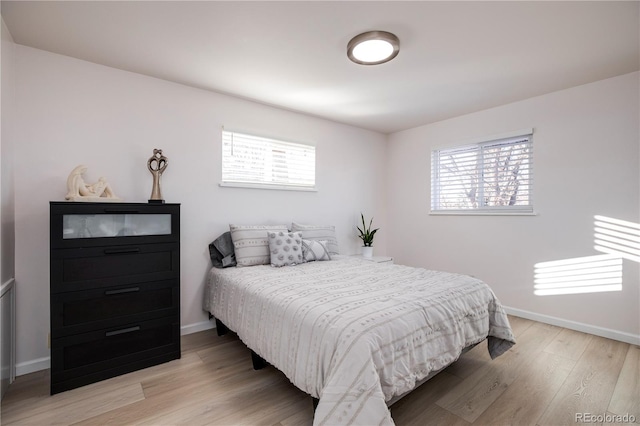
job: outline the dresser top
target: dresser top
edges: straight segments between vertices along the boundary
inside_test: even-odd
[[[147,206],[180,205],[180,203],[158,203],[136,202],[89,202],[67,201],[50,201],[50,205],[73,205],[77,206],[84,205],[109,206],[128,206],[132,207]]]

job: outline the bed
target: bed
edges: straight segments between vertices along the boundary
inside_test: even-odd
[[[492,359],[508,350],[515,342],[507,317],[501,305],[488,285],[473,277],[398,265],[369,262],[351,256],[333,256],[333,260],[278,268],[266,265],[239,268],[211,269],[205,291],[204,308],[231,330],[254,352],[284,373],[295,386],[319,400],[314,417],[314,425],[354,424],[359,425],[394,424],[387,405],[409,392],[431,375],[455,361],[464,350],[485,340]]]

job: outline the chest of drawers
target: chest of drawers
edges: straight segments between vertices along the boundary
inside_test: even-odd
[[[180,357],[180,204],[50,202],[50,307],[51,341],[51,394],[74,388]]]

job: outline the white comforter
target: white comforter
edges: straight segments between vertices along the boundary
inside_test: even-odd
[[[385,402],[414,388],[416,382],[456,360],[465,347],[488,338],[488,347],[492,358],[500,355],[515,343],[505,312],[490,288],[480,280],[467,276],[396,265],[374,263],[340,255],[336,260],[278,268],[265,265],[240,268],[212,269],[205,294],[204,307],[237,334],[244,343],[282,372],[300,389],[319,399],[313,425],[367,425],[394,424]]]

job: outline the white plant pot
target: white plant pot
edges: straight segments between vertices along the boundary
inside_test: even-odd
[[[371,258],[373,255],[373,247],[362,246],[362,256],[367,258]]]

